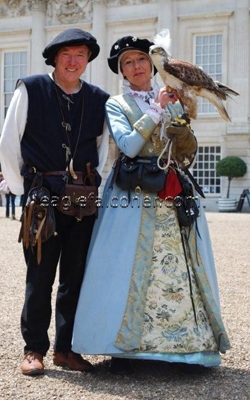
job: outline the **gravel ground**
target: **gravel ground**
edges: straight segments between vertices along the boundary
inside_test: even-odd
[[[0,378],[0,399],[9,400],[111,400],[192,400],[196,399],[203,400],[250,400],[250,343],[249,339],[250,327],[249,309],[250,299],[250,213],[217,213],[207,212],[207,218],[209,225],[217,268],[220,291],[222,314],[233,348],[222,357],[223,361],[222,365],[216,368],[207,369],[199,374],[186,374],[176,366],[161,362],[137,361],[134,364],[136,371],[133,375],[126,377],[112,376],[108,370],[108,357],[89,356],[85,357],[97,367],[95,373],[89,374],[64,370],[52,365],[52,348],[45,359],[46,375],[38,377],[24,377],[20,371],[20,363],[22,359],[23,345],[19,327],[20,315],[24,297],[25,267],[22,254],[21,246],[17,241],[20,224],[18,220],[14,221],[4,218],[5,207],[0,207],[0,228],[1,254],[2,258],[0,268],[1,305]],[[53,341],[54,323],[53,319],[50,329],[50,336]],[[19,218],[21,210],[17,207],[17,215]]]

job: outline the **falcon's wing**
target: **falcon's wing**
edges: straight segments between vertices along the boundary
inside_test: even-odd
[[[215,91],[217,95],[226,101],[226,96],[224,92],[220,90],[220,89],[215,83],[211,77],[207,74],[199,67],[187,62],[179,60],[173,59],[168,60],[170,61],[165,62],[163,67],[166,72],[174,76],[178,79],[186,84],[186,85],[191,87],[198,96],[199,89],[205,89]]]

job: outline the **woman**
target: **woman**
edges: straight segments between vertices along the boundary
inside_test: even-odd
[[[158,157],[158,161],[166,171],[166,185],[162,191],[154,193],[122,190],[115,181],[114,170],[110,175],[104,190],[103,200],[95,226],[88,255],[87,267],[76,314],[73,339],[73,349],[78,353],[108,355],[112,357],[110,367],[112,373],[132,373],[130,359],[144,359],[209,366],[217,366],[221,363],[220,352],[224,353],[230,346],[220,315],[218,289],[210,240],[204,213],[201,206],[200,214],[192,228],[180,228],[173,199],[180,192],[177,170],[189,166],[194,160],[197,144],[187,119],[180,118],[181,108],[176,95],[170,88],[159,88],[151,83],[151,77],[155,71],[148,54],[151,41],[130,36],[119,39],[112,47],[108,63],[113,73],[120,73],[124,81],[124,94],[108,100],[106,104],[107,118],[110,132],[120,152],[125,156]],[[161,206],[156,207],[153,201],[163,193]]]

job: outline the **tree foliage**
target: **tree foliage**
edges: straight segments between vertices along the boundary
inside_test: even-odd
[[[230,186],[232,179],[244,176],[247,171],[247,166],[244,160],[243,161],[240,157],[234,156],[228,156],[218,161],[216,165],[216,172],[218,176],[223,176],[228,177],[228,179],[227,198],[229,198],[230,188]]]

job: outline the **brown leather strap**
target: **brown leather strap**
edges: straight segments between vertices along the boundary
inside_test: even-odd
[[[38,236],[40,237],[38,237],[36,242],[37,248],[37,264],[39,265],[41,261],[42,257],[42,242],[41,235]]]
[[[75,182],[73,183],[81,185],[84,184],[85,179],[87,174],[81,171],[75,171],[77,178],[72,180]],[[69,171],[51,171],[43,173],[43,176],[63,176],[71,177]]]
[[[24,229],[24,237],[23,242],[26,249],[28,249],[30,244],[30,233],[32,220],[34,204],[34,201],[31,201],[30,206],[28,209],[28,212],[25,211]]]
[[[69,176],[70,174],[69,172],[64,170],[65,171],[53,171],[45,172],[44,171],[43,176],[51,176],[64,175]],[[78,171],[74,172],[79,175],[83,174],[83,172]]]

